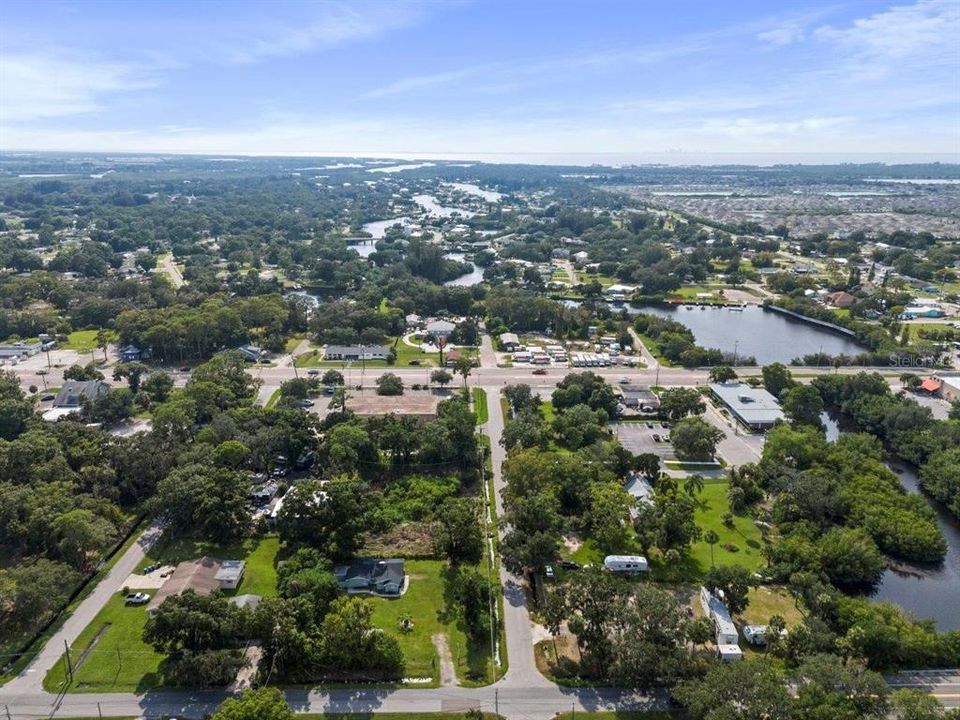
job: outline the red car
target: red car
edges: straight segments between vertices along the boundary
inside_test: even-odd
[[[542,375],[546,375],[547,373],[546,369],[542,368],[538,368],[538,369],[533,370],[532,374],[535,375],[541,376]]]

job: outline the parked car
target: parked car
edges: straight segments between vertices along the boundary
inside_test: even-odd
[[[297,405],[302,408],[309,408],[314,406],[314,401],[305,398],[298,401]]]
[[[661,442],[662,438],[661,437],[658,433],[654,433],[653,432],[652,437],[655,442]]]
[[[672,426],[673,425],[669,422],[666,421],[662,422],[662,427],[665,429],[670,429]]]
[[[555,580],[556,574],[555,576],[555,571],[552,565],[545,565],[544,570],[544,575],[547,580]]]
[[[182,366],[177,369],[181,372],[190,372],[191,368],[188,366]]]
[[[647,428],[652,430],[655,427],[653,423],[649,422],[646,423]]]
[[[569,560],[560,560],[560,567],[566,570],[578,570],[581,568],[580,564],[575,561]]]
[[[55,395],[53,394],[48,394],[50,393],[42,395],[40,399],[42,402],[51,401],[55,399]]]
[[[532,374],[534,375],[543,376],[541,375],[546,375],[547,373],[546,369],[542,368],[538,368],[534,370],[533,370]]]
[[[319,370],[317,369],[312,369],[308,370],[308,375],[311,376],[315,376],[319,375]]]
[[[157,563],[153,563],[146,566],[143,570],[143,574],[148,574],[159,568],[161,566]]]
[[[619,379],[619,383],[623,385],[626,385],[630,383],[630,381],[628,377],[624,376]]]
[[[142,605],[148,603],[150,600],[150,596],[144,592],[139,592],[135,593],[129,594],[125,597],[125,605]]]

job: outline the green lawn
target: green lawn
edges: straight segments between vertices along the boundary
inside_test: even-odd
[[[147,620],[145,606],[125,606],[122,594],[115,594],[71,646],[71,656],[75,666],[72,691],[90,693],[143,691],[159,685],[161,680],[158,670],[164,655],[156,652],[141,639]],[[44,678],[44,688],[54,693],[60,689],[65,677],[64,663],[62,658]],[[96,637],[96,643],[90,646]]]
[[[473,410],[477,417],[477,425],[485,424],[489,419],[489,415],[486,392],[482,388],[472,387]]]
[[[754,572],[763,565],[762,549],[764,542],[760,531],[749,516],[734,516],[734,528],[729,528],[722,523],[722,516],[730,510],[727,498],[728,482],[706,484],[703,491],[698,497],[704,505],[695,512],[696,523],[705,533],[709,530],[715,531],[719,537],[719,541],[713,548],[713,558],[716,565],[728,565],[739,564]],[[691,556],[702,573],[708,572],[711,564],[711,547],[702,540],[692,546]],[[725,544],[735,545],[738,549],[735,553],[724,548]]]
[[[458,679],[474,678],[490,681],[491,671],[489,643],[481,643],[476,647],[470,647],[466,635],[458,625],[453,606],[448,606],[445,593],[446,585],[445,580],[446,564],[440,561],[424,560],[411,560],[406,562],[405,569],[410,578],[409,588],[403,596],[394,599],[374,598],[370,600],[374,608],[373,621],[381,629],[397,638],[403,651],[406,662],[405,676],[412,678],[431,678],[438,684],[440,676],[439,659],[432,641],[433,634],[446,633]],[[408,615],[413,619],[414,629],[407,634],[399,630],[400,617]]]
[[[142,635],[147,619],[145,607],[125,607],[122,594],[116,594],[103,608],[71,647],[71,655],[77,667],[71,692],[126,692],[143,691],[160,685],[161,679],[157,671],[164,657],[142,641]],[[189,539],[161,540],[139,567],[155,562],[170,564],[207,555],[224,559],[247,559],[244,576],[237,590],[227,591],[226,595],[246,594],[277,595],[275,562],[280,546],[278,537],[268,536],[259,540],[253,539],[229,545],[221,545]],[[44,687],[53,692],[57,691],[64,679],[64,666],[62,658],[44,680]],[[98,640],[82,662],[81,656],[102,629]]]
[[[548,423],[552,422],[556,418],[556,413],[552,401],[545,401],[541,403],[541,410],[545,422]]]
[[[751,588],[748,593],[749,605],[740,618],[748,624],[767,624],[772,615],[780,615],[785,619],[787,628],[791,628],[802,623],[804,614],[797,606],[796,601],[785,588],[761,586],[756,588]]]
[[[67,341],[60,346],[63,348],[70,349],[82,354],[89,353],[97,349],[96,342],[96,337],[99,331],[97,330],[82,330],[70,333],[67,337]],[[108,340],[113,343],[116,339],[116,335],[113,331],[107,330],[106,332]]]
[[[240,586],[236,590],[224,592],[228,595],[243,594],[255,594],[272,596],[277,594],[276,558],[280,547],[279,539],[275,536],[266,536],[261,539],[250,538],[239,542],[223,544],[187,538],[179,538],[170,540],[163,538],[158,542],[141,563],[140,568],[152,563],[171,564],[207,556],[223,559],[243,559],[247,561]]]

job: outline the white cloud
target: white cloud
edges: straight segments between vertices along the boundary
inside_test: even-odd
[[[83,60],[35,53],[3,53],[0,57],[0,117],[5,122],[16,122],[93,112],[102,109],[103,100],[110,94],[152,87],[157,83],[148,71],[129,64]]]
[[[762,32],[757,35],[758,39],[772,46],[786,46],[802,40],[805,36],[804,28],[798,24],[788,24]]]
[[[417,22],[423,14],[421,3],[404,0],[386,2],[345,4],[331,1],[307,5],[311,10],[310,15],[295,23],[267,19],[254,28],[246,28],[225,42],[219,41],[219,49],[228,63],[242,64],[255,62],[266,58],[298,55],[341,46],[354,42],[372,39],[394,30],[410,26]]]
[[[358,96],[362,99],[372,99],[401,94],[428,88],[444,85],[476,77],[494,68],[493,65],[468,67],[445,72],[406,77],[364,93]]]
[[[921,0],[915,4],[894,6],[885,11],[855,21],[850,27],[840,28],[825,26],[816,29],[815,36],[819,39],[832,42],[849,51],[862,60],[886,64],[912,57],[921,57],[928,60],[938,58],[956,65],[960,40],[960,4],[955,0]]]

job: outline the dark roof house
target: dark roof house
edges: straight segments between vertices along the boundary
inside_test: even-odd
[[[101,380],[80,381],[76,380],[65,380],[53,403],[54,408],[81,408],[84,399],[92,402],[102,395],[110,391],[110,386]]]
[[[357,558],[347,565],[334,566],[333,572],[341,588],[350,593],[367,593],[387,595],[399,595],[403,589],[405,582],[404,563],[402,559],[381,560],[366,558]]]

